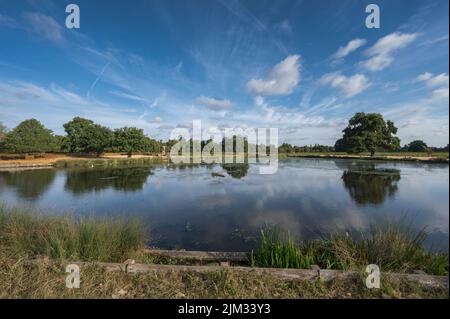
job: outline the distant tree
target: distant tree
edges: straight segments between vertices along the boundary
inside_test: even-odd
[[[126,152],[128,155],[128,157],[132,157],[132,152],[138,152],[145,151],[146,145],[146,137],[142,129],[140,129],[133,127],[123,127],[125,128],[116,129],[114,132],[114,141],[113,146],[117,148],[121,152]]]
[[[0,123],[0,142],[4,139],[7,133],[7,132],[6,125],[5,127],[1,121]]]
[[[248,138],[244,136],[245,137],[241,136],[234,135],[231,137],[222,138],[222,151],[225,152],[227,151],[227,146],[229,147],[231,144],[232,148],[232,152],[235,153],[237,152],[237,148],[238,144],[243,145],[243,150],[246,154],[248,152],[249,146]]]
[[[416,140],[414,141],[413,141],[407,145],[407,151],[412,152],[427,152],[429,151],[429,147],[428,146],[424,141],[420,140]]]
[[[90,120],[78,117],[75,117],[74,119],[63,126],[67,134],[64,143],[64,147],[71,152],[95,153],[99,156],[103,153],[106,148],[111,146],[113,138],[113,133],[109,128],[96,124]]]
[[[7,133],[7,129],[6,128],[3,124],[4,123],[0,122],[0,152],[4,149],[4,145],[3,142],[5,138]]]
[[[294,152],[294,148],[291,144],[285,143],[283,143],[283,144],[279,146],[278,151],[280,153],[292,153]]]
[[[344,135],[342,139],[337,141],[335,147],[337,149],[344,150],[351,153],[359,153],[367,151],[373,156],[378,149],[391,150],[395,150],[400,148],[400,141],[398,137],[394,136],[398,131],[393,122],[389,121],[385,122],[382,115],[377,113],[368,113],[368,114],[360,112],[355,114],[349,121],[348,126],[343,131]]]
[[[44,127],[40,122],[35,119],[28,120],[25,120],[7,134],[3,141],[5,150],[16,153],[42,153],[52,151],[55,149],[55,141],[51,130]]]

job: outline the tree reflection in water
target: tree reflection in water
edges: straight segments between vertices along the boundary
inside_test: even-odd
[[[99,191],[110,188],[118,191],[127,192],[141,191],[145,183],[152,172],[150,167],[134,167],[132,168],[112,168],[93,170],[89,170],[85,169],[81,170],[71,170],[67,172],[65,185],[65,189],[70,191],[74,194],[81,194],[95,191]]]
[[[247,176],[248,172],[249,166],[248,164],[223,164],[222,167],[227,173],[229,175],[234,178],[239,179],[244,177]]]
[[[398,190],[398,183],[401,179],[400,170],[394,169],[377,169],[373,166],[370,168],[365,168],[345,170],[342,176],[343,183],[350,195],[357,205],[381,205],[388,198],[393,197]]]
[[[14,189],[18,196],[23,199],[30,200],[37,200],[40,196],[46,192],[55,179],[56,173],[55,169],[35,169],[37,170],[19,171],[13,171],[1,173],[0,178],[4,184]]]

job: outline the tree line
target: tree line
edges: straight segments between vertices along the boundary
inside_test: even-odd
[[[124,127],[113,130],[109,128],[96,123],[91,120],[79,117],[76,117],[63,125],[66,135],[64,136],[56,135],[36,119],[31,119],[23,121],[19,125],[8,132],[3,124],[0,122],[0,151],[13,153],[24,154],[55,152],[82,153],[93,153],[99,156],[106,151],[127,153],[130,158],[133,152],[152,153],[161,153],[168,143],[152,139],[145,135],[143,130],[135,127]]]
[[[64,124],[65,136],[55,135],[36,119],[25,120],[9,132],[0,121],[0,152],[27,153],[65,152],[74,153],[95,153],[98,157],[105,151],[126,153],[130,158],[134,152],[147,153],[161,153],[165,149],[168,153],[172,146],[179,141],[174,140],[165,142],[155,140],[145,135],[143,130],[135,127],[122,127],[114,130],[96,123],[91,120],[75,116],[70,122]],[[343,137],[337,140],[334,146],[315,145],[305,146],[297,146],[285,143],[279,146],[278,153],[321,152],[344,152],[357,154],[365,152],[369,152],[372,156],[378,151],[399,151],[418,152],[449,151],[449,145],[441,148],[429,147],[423,140],[416,140],[402,147],[400,145],[400,140],[396,135],[398,130],[392,121],[385,121],[382,115],[378,113],[367,113],[358,112],[350,119],[347,126],[343,131]],[[248,141],[244,137],[244,152],[248,151]],[[200,142],[202,150],[212,140]],[[233,151],[236,151],[236,136],[233,136]],[[222,147],[224,152],[226,139],[222,139]],[[196,142],[190,140],[191,149]]]

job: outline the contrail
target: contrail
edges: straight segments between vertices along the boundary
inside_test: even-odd
[[[103,68],[98,77],[95,79],[87,93],[87,98],[90,99],[91,92],[92,92],[99,81],[103,75],[104,73],[111,63],[110,60]]]

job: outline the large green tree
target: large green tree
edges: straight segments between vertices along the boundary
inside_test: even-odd
[[[35,119],[30,119],[24,121],[8,133],[6,135],[3,142],[5,150],[16,153],[41,153],[55,150],[55,140],[52,131],[44,127],[40,122]]]
[[[429,151],[429,147],[428,146],[424,141],[420,140],[415,140],[408,144],[406,148],[408,152],[427,152]]]
[[[133,152],[138,152],[145,151],[147,141],[143,131],[144,130],[133,127],[123,127],[125,128],[116,129],[114,132],[114,145],[119,151],[128,153],[128,157],[131,157]]]
[[[385,150],[395,150],[400,148],[400,142],[399,138],[395,136],[397,129],[392,121],[385,121],[382,115],[377,113],[365,113],[361,112],[355,114],[349,121],[348,126],[343,131],[344,135],[343,138],[337,141],[335,147],[337,150],[341,150],[352,153],[370,152],[371,156],[374,156],[375,152],[380,149]]]
[[[67,135],[64,142],[64,147],[71,152],[78,153],[96,153],[98,157],[104,152],[105,148],[110,147],[112,143],[113,137],[112,131],[108,128],[95,123],[93,121],[79,117],[75,117],[73,120],[63,125]]]

